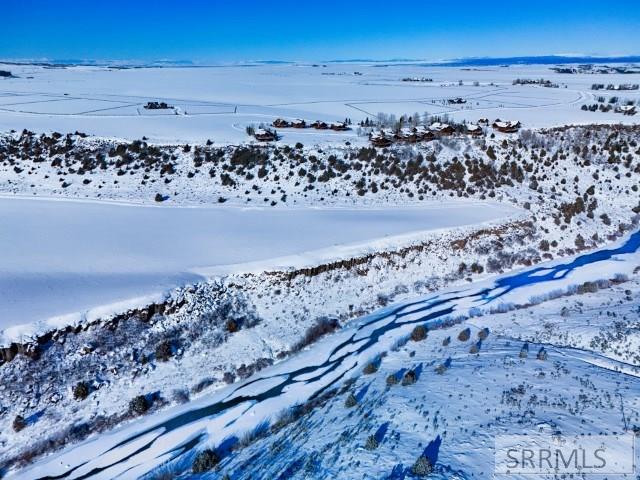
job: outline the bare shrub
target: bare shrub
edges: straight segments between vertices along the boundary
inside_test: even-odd
[[[333,318],[322,317],[322,318],[317,319],[315,324],[307,329],[303,338],[293,347],[293,351],[298,351],[315,342],[322,337],[335,331],[341,327],[337,319]]]

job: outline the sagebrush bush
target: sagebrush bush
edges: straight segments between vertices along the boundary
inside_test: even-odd
[[[447,368],[448,367],[444,364],[440,364],[435,368],[435,372],[440,375],[444,374],[446,372]]]
[[[345,401],[345,407],[350,408],[351,408],[357,405],[357,403],[358,403],[356,398],[351,392],[347,397]]]
[[[484,328],[478,332],[478,336],[480,340],[484,340],[488,337],[490,332],[488,328],[486,327]]]
[[[21,415],[17,415],[14,419],[13,423],[12,424],[13,429],[15,432],[19,432],[24,429],[27,425],[25,420]]]
[[[164,340],[157,345],[155,351],[155,356],[158,361],[163,361],[163,362],[167,361],[171,358],[173,354],[171,342],[167,340]]]
[[[87,398],[90,392],[89,391],[89,385],[85,382],[81,381],[76,384],[73,388],[73,393],[74,399],[79,400],[83,400]]]
[[[147,412],[150,407],[150,403],[144,395],[140,395],[135,397],[130,401],[129,405],[130,411],[136,414],[141,415]]]
[[[462,342],[465,342],[469,340],[470,336],[471,333],[469,328],[467,328],[463,330],[458,334],[458,340]]]
[[[369,435],[366,441],[364,448],[368,450],[373,450],[378,448],[379,444],[377,440],[374,435]]]
[[[195,458],[193,463],[192,468],[193,473],[202,473],[207,472],[211,470],[216,467],[220,460],[218,456],[214,450],[210,449],[206,449],[198,453]]]
[[[418,342],[424,340],[427,336],[427,329],[422,325],[417,325],[413,330],[411,334],[411,340],[415,342]]]
[[[378,366],[376,362],[371,362],[367,364],[363,370],[363,373],[368,375],[376,373],[378,370]]]
[[[430,462],[428,458],[423,455],[421,455],[414,464],[411,469],[412,473],[416,476],[423,477],[429,475],[433,472],[433,467]]]
[[[402,380],[402,384],[403,386],[407,386],[416,383],[417,380],[417,376],[414,370],[408,370],[404,375]]]

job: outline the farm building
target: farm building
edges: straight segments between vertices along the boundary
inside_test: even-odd
[[[305,120],[301,119],[296,119],[291,122],[291,127],[294,128],[306,128],[306,124]]]
[[[290,127],[290,123],[287,121],[281,118],[279,118],[273,121],[273,126],[276,128],[286,128]]]
[[[311,124],[311,127],[321,130],[325,130],[329,128],[328,124],[319,120],[318,120]]]

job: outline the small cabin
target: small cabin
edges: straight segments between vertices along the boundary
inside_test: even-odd
[[[291,122],[291,127],[294,128],[306,128],[306,124],[305,120],[301,119],[296,119]]]
[[[318,120],[313,123],[310,125],[314,128],[320,130],[325,130],[329,128],[328,124],[325,122],[323,122]]]
[[[274,120],[272,125],[276,128],[286,128],[290,127],[290,123],[287,121],[281,118],[277,118],[279,119]]]
[[[338,131],[345,131],[349,130],[349,128],[345,122],[334,122],[330,124],[330,126],[331,130]]]
[[[255,131],[254,136],[256,140],[265,142],[269,141],[273,141],[277,140],[277,134],[273,131],[270,130],[266,130],[261,128]]]

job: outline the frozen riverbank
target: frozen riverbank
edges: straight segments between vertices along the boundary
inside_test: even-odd
[[[108,203],[17,199],[2,198],[0,202],[0,248],[3,252],[0,262],[0,327],[3,332],[3,342],[12,341],[23,335],[86,318],[94,318],[155,301],[171,288],[218,274],[254,269],[299,267],[361,254],[375,248],[383,248],[420,239],[421,232],[482,223],[517,215],[517,209],[496,203],[465,202],[433,203],[423,207],[343,209],[296,208],[292,209],[250,209],[231,207],[200,207],[196,208],[137,206]]]

